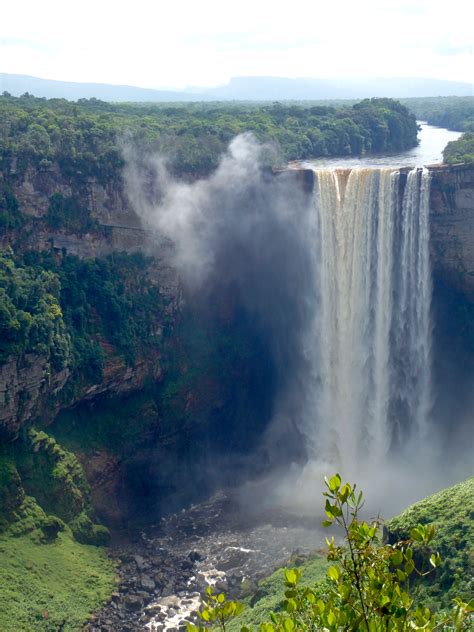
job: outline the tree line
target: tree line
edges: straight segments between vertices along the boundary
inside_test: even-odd
[[[122,143],[133,142],[145,151],[159,152],[167,156],[170,169],[175,175],[195,177],[208,174],[216,167],[230,140],[240,133],[251,132],[261,141],[270,144],[273,149],[268,160],[272,163],[328,156],[361,155],[371,152],[396,152],[417,144],[417,124],[414,116],[406,107],[391,99],[367,99],[352,105],[328,106],[273,103],[262,105],[244,103],[142,104],[113,104],[94,99],[81,99],[75,103],[66,100],[37,98],[28,94],[17,98],[5,93],[0,97],[0,169],[6,174],[23,172],[29,165],[39,169],[47,169],[56,162],[64,176],[76,180],[92,177],[109,183],[119,178],[123,162]]]

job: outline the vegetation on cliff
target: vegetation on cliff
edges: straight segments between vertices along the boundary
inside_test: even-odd
[[[474,164],[474,133],[464,133],[458,140],[449,142],[443,151],[443,159],[445,163],[450,164],[464,163],[465,164]]]
[[[29,632],[33,630],[51,631],[56,630],[78,630],[87,617],[109,597],[115,584],[114,569],[101,546],[108,541],[108,529],[93,522],[88,486],[82,468],[76,458],[45,433],[31,429],[15,442],[1,446],[0,457],[0,505],[2,509],[0,520],[0,630],[7,632]]]
[[[17,265],[11,250],[0,251],[0,364],[6,360],[8,356],[29,353],[41,354],[47,357],[55,370],[61,369],[68,363],[71,351],[70,337],[67,333],[59,301],[60,285],[57,275],[43,268]]]
[[[79,184],[92,177],[104,184],[110,184],[120,179],[123,162],[121,147],[124,142],[132,141],[144,150],[160,152],[168,157],[171,170],[176,174],[193,176],[206,174],[216,167],[230,140],[241,132],[252,132],[262,141],[271,143],[274,148],[273,160],[278,156],[281,161],[336,155],[359,155],[368,152],[397,151],[417,145],[417,128],[414,116],[398,102],[390,99],[367,99],[354,105],[335,108],[327,106],[271,105],[242,105],[215,103],[177,104],[110,104],[94,99],[81,99],[76,104],[60,99],[47,100],[26,95],[18,98],[4,95],[0,97],[0,168],[6,180],[23,173],[29,165],[36,169],[48,169],[57,163],[64,178]]]
[[[68,366],[74,371],[74,379],[95,383],[101,381],[106,345],[111,345],[127,364],[133,364],[138,354],[148,349],[150,345],[159,346],[164,315],[163,301],[157,287],[147,282],[145,271],[150,261],[140,254],[130,255],[117,253],[103,259],[81,260],[72,256],[56,257],[49,253],[28,252],[17,258],[11,250],[0,251],[0,365],[10,356],[34,353],[49,358],[53,371]]]

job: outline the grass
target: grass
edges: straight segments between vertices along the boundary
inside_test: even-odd
[[[67,529],[52,542],[47,544],[38,542],[33,534],[15,537],[7,532],[0,536],[0,631],[5,632],[58,632],[62,623],[64,632],[80,630],[90,614],[109,598],[115,586],[115,574],[113,564],[107,557],[105,548],[80,544],[71,537],[71,532]]]
[[[408,537],[411,529],[419,523],[426,524],[432,523],[436,526],[437,532],[431,548],[440,552],[443,563],[429,581],[421,587],[422,595],[432,607],[449,606],[453,597],[458,596],[467,599],[472,598],[474,590],[474,477],[430,496],[409,507],[398,516],[390,520],[386,525],[392,539],[402,539]]]
[[[257,626],[261,623],[268,620],[268,616],[270,612],[278,612],[281,608],[280,604],[285,599],[284,570],[282,568],[275,571],[273,574],[259,582],[258,591],[253,595],[240,600],[246,605],[244,612],[238,617],[225,626],[229,632],[239,632],[241,625],[252,626]],[[328,564],[325,558],[319,556],[315,556],[305,561],[297,567],[302,571],[302,576],[299,586],[313,586],[317,583],[325,579]],[[289,567],[296,566],[295,562],[294,564],[289,563]]]

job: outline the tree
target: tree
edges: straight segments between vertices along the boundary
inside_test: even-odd
[[[421,630],[469,630],[474,622],[474,600],[467,604],[458,598],[454,599],[454,606],[451,613],[434,613],[418,602],[412,588],[413,576],[424,577],[441,564],[440,554],[429,550],[436,530],[433,526],[419,524],[411,531],[410,538],[392,545],[383,543],[380,519],[368,523],[358,519],[363,503],[363,493],[356,490],[356,485],[343,484],[339,473],[325,480],[325,511],[327,518],[323,523],[324,527],[340,526],[344,535],[344,544],[336,544],[334,537],[327,539],[328,549],[327,559],[331,562],[327,572],[328,580],[327,586],[298,587],[301,571],[294,569],[285,569],[286,597],[281,615],[271,614],[268,621],[260,625],[260,632],[296,632],[305,630],[336,632],[344,630],[371,632]],[[198,614],[203,623],[199,626],[187,625],[188,632],[201,632],[209,627],[217,626],[224,632],[228,621],[242,611],[242,604],[226,600],[223,593],[215,595],[209,587]],[[425,557],[431,570],[425,570],[423,564]],[[249,632],[249,628],[243,626],[240,632]]]

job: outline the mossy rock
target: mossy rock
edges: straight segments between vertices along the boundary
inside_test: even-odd
[[[69,523],[69,525],[75,538],[79,543],[86,544],[90,544],[99,546],[103,546],[108,544],[110,537],[110,533],[108,529],[102,525],[94,524],[89,517],[84,513],[82,513]]]
[[[22,486],[21,479],[14,462],[11,458],[2,456],[0,459],[0,506],[4,515],[8,516],[12,514],[15,510],[19,508],[24,500],[25,496],[24,490]],[[1,528],[1,518],[0,520],[0,530]]]
[[[28,438],[17,456],[17,467],[27,494],[34,497],[47,513],[55,515],[67,522],[73,519],[86,508],[89,489],[81,465],[73,454],[63,449],[53,438],[42,432],[31,429],[28,434]]]

